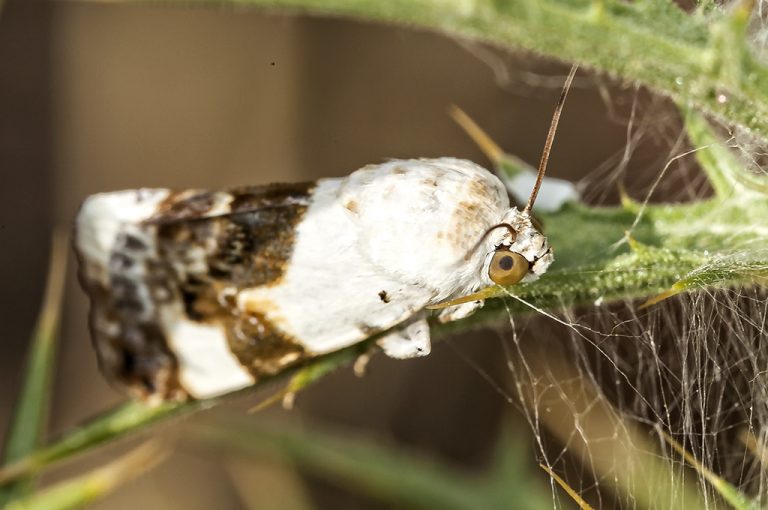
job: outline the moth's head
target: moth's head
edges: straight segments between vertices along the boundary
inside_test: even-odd
[[[504,216],[501,222],[486,231],[476,249],[484,255],[481,278],[487,285],[509,286],[517,283],[534,281],[545,272],[553,260],[553,255],[545,237],[535,227],[528,212],[512,208]]]
[[[552,252],[544,235],[535,227],[527,210],[520,211],[515,207],[506,212],[501,221],[487,229],[464,258],[466,265],[475,274],[468,274],[467,286],[462,289],[458,289],[448,301],[442,301],[428,308],[439,309],[485,299],[489,296],[490,287],[497,286],[507,287],[523,282],[530,282],[535,280],[545,272],[554,259]]]
[[[481,280],[488,285],[510,286],[520,282],[532,281],[545,272],[554,259],[546,239],[532,224],[530,212],[533,207],[542,184],[548,160],[558,123],[567,94],[577,69],[575,64],[571,69],[555,108],[539,165],[535,182],[526,206],[520,212],[516,207],[508,210],[500,222],[492,226],[485,232],[475,248],[485,248],[485,258]],[[487,148],[492,160],[500,162],[502,153],[474,123],[464,114],[459,116],[459,121],[479,143]],[[477,253],[469,253],[466,259],[478,257]],[[474,296],[466,296],[462,301]]]
[[[554,112],[540,162],[535,182],[526,206],[521,211],[516,208],[508,209],[499,222],[491,226],[485,231],[464,259],[471,271],[477,267],[481,267],[481,275],[471,275],[474,279],[470,288],[460,289],[459,295],[469,290],[470,294],[457,297],[428,307],[434,309],[446,308],[475,301],[479,302],[490,295],[487,288],[478,292],[478,287],[483,286],[487,287],[495,285],[506,287],[521,282],[533,281],[546,271],[554,259],[546,239],[532,223],[531,212],[542,183],[560,115],[577,67],[574,64],[567,78]],[[486,136],[471,122],[462,121],[468,128],[473,137],[481,140],[486,147],[490,147],[491,159],[501,162],[502,151],[492,143],[489,144]],[[456,317],[448,315],[451,321]]]

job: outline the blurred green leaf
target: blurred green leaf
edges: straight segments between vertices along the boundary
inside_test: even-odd
[[[60,460],[73,457],[104,443],[147,428],[160,421],[213,407],[227,398],[252,392],[255,388],[247,388],[224,397],[205,400],[192,400],[184,402],[165,402],[155,405],[148,405],[138,401],[130,401],[103,413],[68,431],[65,435],[45,446],[37,449],[0,469],[0,487],[40,470]],[[375,337],[365,342],[316,358],[306,368],[294,367],[286,370],[275,376],[262,378],[256,386],[263,387],[271,384],[274,380],[302,372],[304,377],[318,377],[318,371],[326,372],[329,366],[339,367],[351,362],[367,350],[375,339]]]
[[[167,454],[155,443],[146,443],[114,461],[79,477],[64,481],[39,491],[29,496],[11,501],[2,510],[66,510],[80,508],[87,504],[108,494],[129,480],[147,472],[153,468],[165,458]]]
[[[244,510],[262,510],[266,508],[273,508],[277,510],[317,510],[305,488],[305,482],[302,476],[290,464],[278,465],[271,463],[255,463],[251,461],[234,458],[222,462],[234,489]],[[265,495],[269,495],[272,504],[268,506],[264,504]]]
[[[254,456],[292,462],[331,482],[373,498],[402,507],[445,510],[508,509],[524,510],[550,509],[552,503],[549,487],[521,466],[519,461],[527,456],[518,441],[503,442],[505,462],[496,462],[488,473],[471,473],[418,453],[406,451],[396,445],[347,433],[325,431],[314,425],[309,433],[287,425],[271,426],[255,425],[253,421],[227,419],[208,425],[191,426],[189,438],[219,449],[224,449],[247,460]],[[511,458],[519,459],[512,463],[507,462]]]
[[[108,440],[123,436],[135,430],[149,426],[162,419],[214,405],[215,401],[209,401],[194,401],[181,404],[177,403],[166,403],[155,406],[148,406],[142,403],[132,401],[115,408],[68,432],[65,436],[45,447],[39,449],[7,466],[0,470],[0,487],[27,475],[36,473],[43,468],[59,460],[71,457],[88,450]]]
[[[4,463],[11,463],[26,456],[39,446],[47,422],[55,358],[57,335],[67,263],[68,242],[66,234],[61,231],[56,231],[52,238],[51,252],[44,301],[30,342],[24,379],[20,394],[5,445]],[[0,488],[0,505],[6,502],[29,489],[31,485],[31,479],[21,479],[6,487]]]

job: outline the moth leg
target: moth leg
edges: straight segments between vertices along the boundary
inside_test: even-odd
[[[353,373],[358,377],[364,377],[366,373],[372,355],[376,348],[371,347],[364,353],[359,355],[356,359],[353,365]]]
[[[449,322],[465,318],[474,313],[475,311],[483,306],[485,300],[473,301],[442,309],[438,315],[438,320],[442,323]]]
[[[388,356],[397,359],[405,359],[429,355],[431,348],[429,326],[424,316],[420,314],[415,318],[403,324],[397,329],[391,332],[377,341],[377,343]]]

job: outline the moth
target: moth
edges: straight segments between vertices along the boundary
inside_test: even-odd
[[[85,200],[76,218],[75,247],[80,264],[80,281],[90,300],[90,329],[101,368],[109,380],[126,389],[132,396],[151,401],[209,398],[252,385],[260,378],[383,332],[377,343],[392,358],[412,358],[430,353],[429,313],[444,323],[468,316],[484,303],[475,293],[490,286],[532,281],[545,272],[554,259],[545,237],[535,228],[530,214],[542,180],[560,113],[576,68],[569,75],[555,110],[539,168],[538,178],[525,208],[511,207],[506,187],[495,174],[471,162],[453,158],[394,160],[364,167],[343,178],[330,178],[308,183],[242,187],[226,191],[142,189],[95,194]]]

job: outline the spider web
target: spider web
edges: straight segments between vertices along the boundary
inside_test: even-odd
[[[765,506],[767,499],[764,469],[768,416],[768,353],[765,348],[768,302],[765,290],[755,287],[689,293],[654,308],[638,311],[634,302],[618,303],[585,311],[561,312],[555,321],[538,318],[512,323],[515,328],[501,339],[509,365],[513,400],[518,404],[534,433],[541,463],[565,477],[571,487],[597,507],[648,508],[722,507],[722,500],[702,470],[692,469],[664,436],[678,442],[695,460]]]

